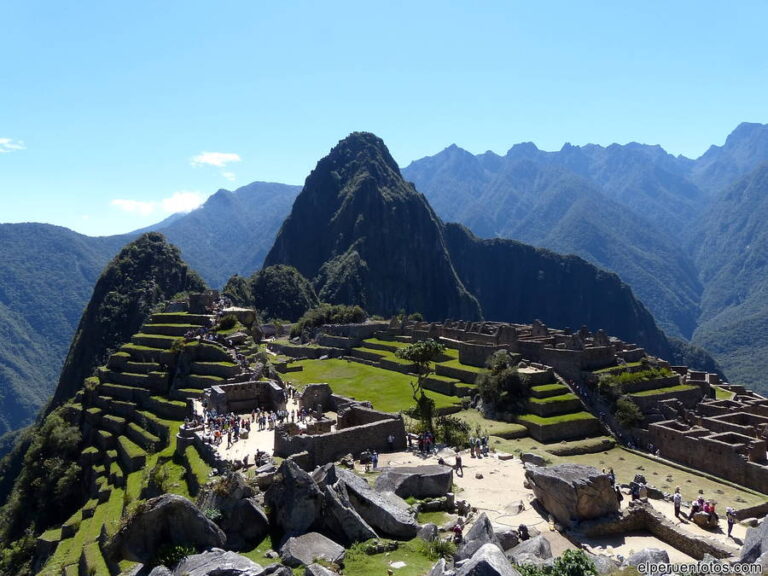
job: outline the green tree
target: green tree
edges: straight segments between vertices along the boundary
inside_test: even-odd
[[[489,371],[481,375],[478,381],[478,389],[482,399],[486,402],[493,403],[504,403],[507,407],[515,409],[524,407],[529,394],[529,388],[526,382],[520,377],[517,366],[520,356],[514,356],[505,350],[499,350],[490,356],[486,363]]]
[[[616,403],[616,410],[615,414],[618,422],[623,428],[630,428],[635,427],[643,421],[643,414],[635,402],[626,397],[620,397]]]
[[[413,362],[417,367],[417,381],[411,383],[413,391],[413,398],[416,403],[416,411],[423,427],[432,432],[433,426],[434,401],[425,394],[423,383],[434,372],[433,364],[444,350],[445,346],[431,339],[423,340],[399,349],[395,353],[399,358]]]

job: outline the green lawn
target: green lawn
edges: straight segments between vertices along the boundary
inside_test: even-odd
[[[361,400],[370,400],[376,409],[388,412],[397,412],[410,409],[413,405],[411,382],[417,377],[354,362],[338,359],[306,360],[293,364],[304,367],[302,371],[289,373],[284,376],[294,384],[303,385],[311,383],[328,383],[335,393]],[[459,402],[458,398],[431,392],[426,394],[434,400],[437,408],[451,406]]]
[[[591,414],[582,410],[581,412],[577,412],[553,416],[547,417],[542,417],[535,414],[526,414],[519,416],[519,420],[541,425],[545,425],[558,423],[592,419],[596,418]]]
[[[680,384],[675,386],[663,388],[654,389],[635,393],[631,393],[630,396],[642,397],[658,395],[673,392],[687,391],[696,388],[696,386],[690,385]]]
[[[410,344],[404,342],[384,340],[376,338],[364,339],[363,341],[365,344],[369,343],[377,345],[391,346],[397,348],[404,348]]]
[[[730,400],[734,398],[735,394],[724,389],[718,386],[712,386],[715,390],[716,398],[718,400]]]
[[[401,561],[406,564],[395,572],[399,576],[422,576],[427,574],[436,560],[428,558],[423,551],[424,542],[418,538],[408,542],[400,543],[397,550],[387,553],[372,555],[367,555],[357,546],[348,551],[345,560],[345,564],[342,574],[351,576],[374,575],[386,575],[390,563]]]
[[[484,418],[481,413],[473,409],[467,409],[454,415],[466,422],[471,426],[473,435],[479,426],[481,434],[503,438],[507,438],[523,436],[527,435],[527,429],[520,424],[491,420]]]

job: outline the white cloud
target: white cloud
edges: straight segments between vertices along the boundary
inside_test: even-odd
[[[240,155],[235,153],[211,152],[203,152],[191,158],[190,162],[192,166],[209,165],[221,168],[223,168],[229,163],[242,161]]]
[[[163,211],[168,214],[172,214],[180,212],[189,212],[197,208],[202,205],[206,198],[203,194],[197,191],[176,191],[171,197],[163,199],[160,203]]]
[[[220,174],[224,177],[224,178],[230,181],[234,182],[236,179],[236,175],[232,172],[225,171]]]
[[[10,138],[0,138],[0,154],[5,153],[21,150],[25,150],[26,147],[22,141],[18,140],[14,140]]]
[[[122,211],[143,216],[147,216],[158,213],[162,215],[168,215],[178,213],[185,213],[190,212],[202,205],[206,198],[201,192],[195,191],[177,191],[172,195],[159,201],[143,201],[124,199],[112,199],[111,205]]]
[[[148,202],[124,199],[113,199],[110,204],[125,212],[132,213],[137,213],[141,215],[148,215],[153,213],[157,206],[157,202]]]

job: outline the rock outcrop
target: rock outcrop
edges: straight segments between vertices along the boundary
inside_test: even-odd
[[[739,558],[739,562],[746,563],[750,563],[754,562],[763,554],[768,552],[768,517],[767,515],[759,525],[748,529],[744,541]]]
[[[370,487],[366,481],[353,473],[336,467],[335,472],[340,480],[345,485],[350,501],[360,516],[373,528],[382,535],[405,540],[415,537],[419,529],[413,513],[405,501],[393,493],[389,492],[379,492]]]
[[[261,576],[265,570],[258,564],[249,559],[234,552],[214,549],[203,553],[186,557],[174,568],[173,576]]]
[[[292,567],[307,566],[319,560],[338,564],[342,564],[345,554],[345,549],[340,545],[326,537],[316,532],[311,532],[300,536],[289,538],[280,549],[280,556],[283,563]]]
[[[316,525],[321,515],[323,503],[323,494],[311,476],[291,460],[286,460],[281,464],[277,475],[283,480],[274,482],[265,493],[265,502],[271,508],[276,526],[289,535],[295,535],[304,534]]]
[[[376,480],[375,489],[379,491],[388,491],[393,492],[402,498],[414,497],[418,499],[440,497],[450,492],[453,480],[453,469],[447,466],[433,465],[425,466],[389,468],[384,468]]]
[[[109,556],[137,562],[146,563],[152,560],[161,546],[168,545],[185,545],[192,546],[199,550],[224,546],[226,539],[224,532],[204,515],[194,504],[185,498],[172,494],[164,494],[141,505],[123,528],[118,531],[107,547]]]
[[[549,467],[541,467],[528,464],[525,474],[537,498],[544,508],[566,527],[571,527],[577,522],[616,513],[619,507],[613,488],[607,475],[600,473],[595,467],[572,464],[565,464]]]
[[[498,546],[488,543],[479,548],[468,562],[462,565],[456,573],[456,576],[520,576],[520,574],[509,562]]]
[[[454,555],[454,559],[457,561],[465,560],[472,557],[480,548],[487,544],[491,544],[498,545],[492,525],[486,514],[482,513],[473,524],[469,531],[465,534],[462,542]]]

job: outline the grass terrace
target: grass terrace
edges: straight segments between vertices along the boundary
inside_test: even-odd
[[[302,366],[303,370],[287,374],[285,378],[300,386],[312,383],[328,383],[335,393],[361,400],[370,400],[375,409],[390,412],[397,412],[407,410],[413,407],[413,402],[411,383],[416,380],[416,375],[407,375],[359,363],[339,359],[305,360],[292,364]],[[448,407],[459,403],[458,398],[427,391],[428,396],[434,400],[437,408]]]
[[[531,422],[531,423],[545,426],[547,425],[560,423],[596,419],[593,415],[584,411],[571,413],[547,417],[543,417],[533,414],[525,414],[517,417],[520,422]]]
[[[675,386],[655,389],[639,392],[629,394],[630,396],[637,397],[645,397],[677,392],[681,392],[695,389],[698,387],[694,385],[688,385],[682,384]]]

